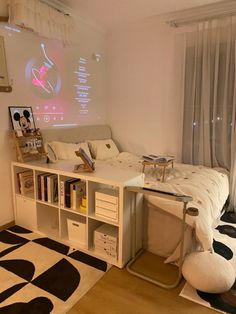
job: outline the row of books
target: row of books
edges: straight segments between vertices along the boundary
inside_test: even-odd
[[[66,179],[61,179],[59,183],[60,191],[60,200],[57,198],[59,197],[58,188],[58,176],[55,174],[45,172],[37,175],[37,191],[38,199],[46,202],[53,203],[57,203],[59,200],[61,206],[73,209],[78,209],[86,211],[86,198],[85,200],[86,192],[86,185],[85,181],[78,179],[74,178]],[[34,192],[34,185],[33,170],[20,171],[22,172],[17,173],[17,177],[19,192],[23,195],[27,195]]]
[[[58,200],[58,177],[56,174],[46,173],[42,173],[37,176],[38,190],[38,199],[46,202],[53,203],[57,202]]]
[[[73,209],[79,209],[86,212],[86,208],[82,202],[82,200],[86,195],[86,182],[82,180],[73,178],[69,179],[65,179],[60,181],[60,206],[65,207]]]

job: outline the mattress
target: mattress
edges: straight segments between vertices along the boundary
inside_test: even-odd
[[[161,182],[162,171],[161,167],[154,168],[152,165],[145,168],[145,186],[151,188],[159,190],[192,196],[193,200],[188,203],[188,207],[198,207],[199,215],[195,217],[187,215],[186,222],[195,232],[197,242],[199,243],[203,250],[207,250],[212,249],[213,237],[213,229],[216,225],[221,215],[222,209],[229,195],[229,182],[227,172],[222,169],[214,169],[202,166],[197,166],[175,163],[174,168],[168,167],[166,170],[165,182]],[[102,163],[122,169],[131,169],[138,172],[142,172],[142,159],[138,156],[126,152],[122,152],[115,158],[103,161],[96,161],[96,163]],[[145,200],[150,207],[158,208],[173,216],[182,219],[183,204],[178,202],[168,200],[153,196],[145,196]]]

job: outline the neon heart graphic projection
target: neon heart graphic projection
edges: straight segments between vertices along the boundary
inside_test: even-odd
[[[56,64],[47,56],[45,46],[43,43],[41,43],[42,57],[36,58],[31,58],[27,64],[25,70],[26,78],[31,86],[31,88],[35,94],[41,98],[47,98],[45,99],[53,98],[57,94],[58,94],[61,88],[61,80]]]

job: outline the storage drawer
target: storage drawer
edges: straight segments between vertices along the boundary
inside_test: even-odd
[[[118,256],[118,255],[116,251],[110,251],[105,248],[101,247],[95,247],[95,250],[99,253],[105,256],[107,256],[111,258],[116,258],[117,260]]]
[[[103,224],[94,231],[94,242],[101,241],[106,242],[112,245],[117,245],[118,241],[118,229],[115,227],[107,224]]]
[[[104,208],[96,207],[95,210],[95,214],[98,216],[109,219],[116,221],[118,220],[118,212],[112,211]]]
[[[102,200],[96,199],[95,206],[97,207],[104,208],[111,211],[118,211],[118,204],[115,204],[108,202]]]
[[[15,221],[17,225],[24,227],[31,230],[37,230],[37,219],[36,204],[35,200],[25,198],[25,197],[20,196],[16,196],[16,214]]]
[[[113,204],[118,204],[118,191],[113,189],[101,189],[95,192],[95,198],[96,200],[100,200],[112,203]]]

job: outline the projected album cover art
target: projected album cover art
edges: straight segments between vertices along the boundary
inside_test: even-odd
[[[41,43],[40,47],[41,49],[41,57],[34,57],[30,59],[26,66],[25,72],[26,78],[31,88],[36,95],[41,98],[47,99],[51,99],[57,94],[58,94],[61,88],[61,79],[56,65],[51,58],[47,55],[46,50],[45,44]]]

